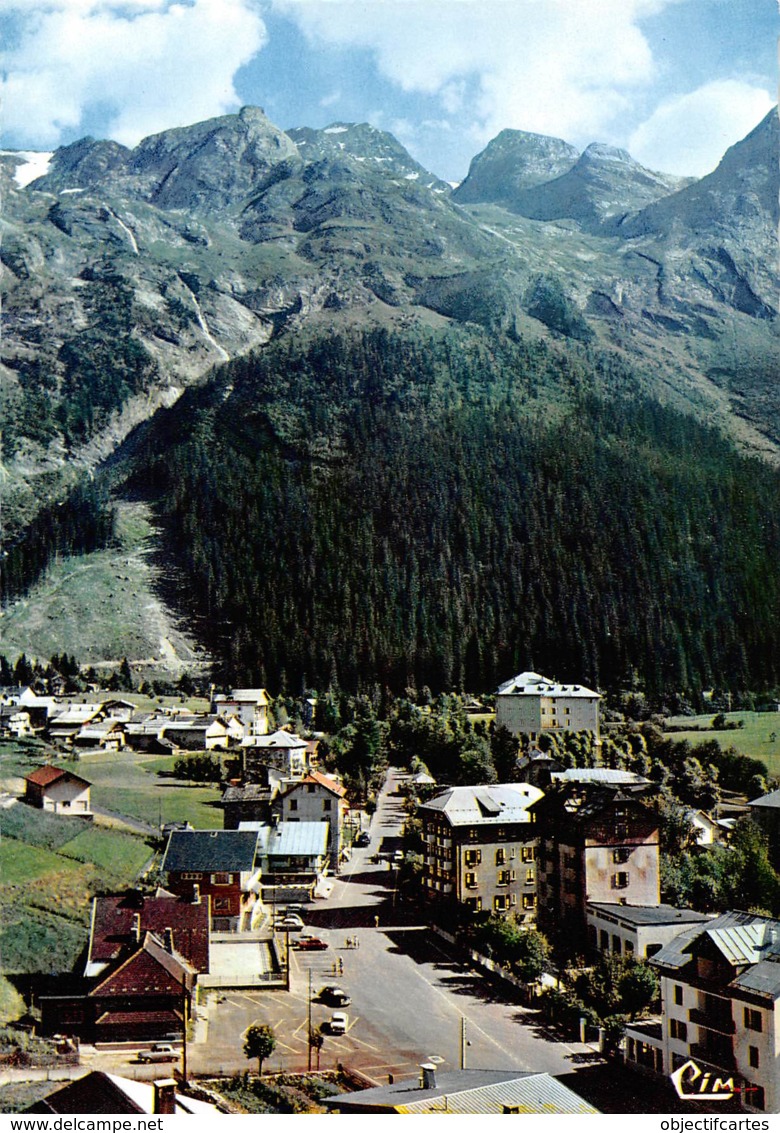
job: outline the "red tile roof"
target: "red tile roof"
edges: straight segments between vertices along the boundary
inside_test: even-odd
[[[91,785],[88,781],[72,773],[65,769],[55,767],[51,765],[45,765],[40,767],[25,777],[25,781],[30,782],[38,786],[45,787],[50,785],[64,778],[81,783],[87,786]]]
[[[91,991],[89,996],[97,998],[137,995],[145,997],[181,995],[183,982],[192,987],[194,971],[181,957],[166,951],[160,942],[152,934],[147,933],[139,949]]]
[[[346,789],[342,786],[323,774],[317,771],[312,771],[300,782],[307,783],[315,782],[339,797],[344,797],[346,794]]]
[[[166,929],[172,929],[174,949],[200,972],[207,972],[209,967],[209,908],[207,898],[196,904],[159,890],[157,895],[150,897],[128,895],[94,898],[88,963],[109,962],[118,958],[126,947],[134,942],[133,929],[135,916],[139,916],[141,934],[150,931],[161,937]]]

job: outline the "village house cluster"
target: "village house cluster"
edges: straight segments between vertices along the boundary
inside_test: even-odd
[[[717,917],[661,903],[659,826],[650,798],[655,785],[637,773],[600,767],[564,769],[534,744],[543,732],[599,731],[599,695],[580,685],[561,685],[534,673],[522,673],[498,689],[496,721],[532,741],[518,760],[518,782],[444,788],[418,808],[424,846],[422,888],[433,918],[455,907],[513,917],[519,924],[565,935],[587,955],[601,952],[649,960],[661,975],[661,1016],[628,1026],[624,1059],[640,1072],[667,1077],[691,1060],[703,1070],[740,1084],[743,1106],[774,1112],[780,1105],[774,1066],[780,1051],[780,920],[736,911]],[[87,959],[77,991],[42,1000],[44,1031],[77,1034],[89,1041],[180,1036],[195,1005],[195,986],[285,986],[289,941],[275,932],[275,911],[325,895],[360,825],[350,825],[345,788],[318,768],[316,743],[284,730],[269,732],[268,697],[263,689],[236,690],[213,698],[208,716],[172,711],[139,714],[122,699],[84,704],[37,696],[29,690],[5,690],[0,711],[3,727],[21,735],[29,728],[67,746],[129,747],[146,751],[223,751],[231,756],[231,774],[222,796],[222,829],[167,828],[157,892],[95,898]],[[90,817],[89,782],[69,771],[47,765],[26,776],[25,802],[58,813]],[[754,814],[769,833],[774,855],[780,853],[779,791],[751,803]],[[242,975],[222,968],[218,955],[225,940],[252,944],[252,971]],[[701,843],[725,836],[727,829],[701,812],[691,812]]]

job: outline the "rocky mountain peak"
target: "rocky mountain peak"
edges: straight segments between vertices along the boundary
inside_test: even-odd
[[[518,130],[506,129],[490,142],[486,148],[472,160],[468,175],[455,192],[455,198],[461,203],[496,203],[512,209],[518,195],[525,190],[554,179],[569,171],[577,161],[580,151],[561,139]]]
[[[130,197],[139,197],[164,209],[187,209],[192,211],[219,212],[239,202],[276,166],[284,162],[299,163],[297,147],[289,136],[273,125],[258,107],[245,107],[238,113],[187,126],[170,129],[143,139],[133,151],[112,142],[85,139],[56,152],[47,176],[36,183],[36,187],[56,192],[79,188],[94,192],[103,190]]]
[[[597,164],[612,162],[641,168],[626,150],[601,143],[590,143],[581,156],[578,163],[581,168],[585,168]]]
[[[351,161],[367,170],[379,172],[384,176],[416,182],[427,188],[449,193],[450,187],[418,163],[394,136],[366,123],[354,123],[336,122],[322,129],[302,127],[289,130],[288,134],[298,147],[300,155],[305,162],[334,159]]]

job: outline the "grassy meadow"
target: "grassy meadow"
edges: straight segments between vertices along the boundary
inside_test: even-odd
[[[174,758],[130,753],[86,753],[76,760],[57,759],[53,751],[40,741],[0,742],[0,789],[11,795],[22,794],[24,776],[41,763],[53,762],[72,771],[92,783],[92,806],[111,812],[109,817],[97,816],[94,822],[38,811],[20,802],[0,809],[0,966],[5,974],[71,972],[87,941],[92,896],[117,891],[133,884],[154,858],[155,850],[148,836],[124,824],[123,819],[137,820],[157,829],[160,823],[184,819],[201,828],[222,826],[222,815],[217,806],[220,790],[176,781],[172,776]]]
[[[711,728],[715,713],[693,717],[685,716],[669,718],[666,723],[675,729],[671,734],[673,739],[688,739],[692,744],[715,738],[724,749],[732,746],[741,754],[764,761],[771,776],[780,776],[780,713],[739,711],[724,714],[728,723],[742,723],[741,727],[725,730]]]

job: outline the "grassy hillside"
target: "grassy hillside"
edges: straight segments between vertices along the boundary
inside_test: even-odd
[[[65,972],[71,970],[87,938],[92,895],[132,884],[152,852],[141,836],[90,826],[80,820],[49,815],[20,804],[0,811],[0,920],[0,956],[4,972]]]
[[[115,545],[83,555],[54,559],[43,577],[23,596],[6,607],[2,619],[2,651],[12,660],[21,653],[45,660],[64,651],[76,656],[82,664],[118,663],[127,656],[143,679],[166,673],[178,675],[184,670],[198,671],[208,660],[159,595],[157,585],[159,574],[153,560],[155,532],[148,509],[143,504],[126,502],[117,507]]]
[[[135,882],[155,852],[147,838],[114,821],[97,818],[95,823],[46,813],[20,803],[0,810],[0,966],[4,972],[65,972],[71,970],[87,940],[91,900],[94,894],[119,891]],[[76,771],[92,783],[92,805],[157,827],[160,821],[186,820],[199,827],[222,827],[221,811],[216,807],[220,791],[183,784],[170,777],[173,758],[97,753],[79,759]],[[23,776],[47,758],[45,746],[35,743],[0,745],[0,787],[9,792],[21,792]]]

